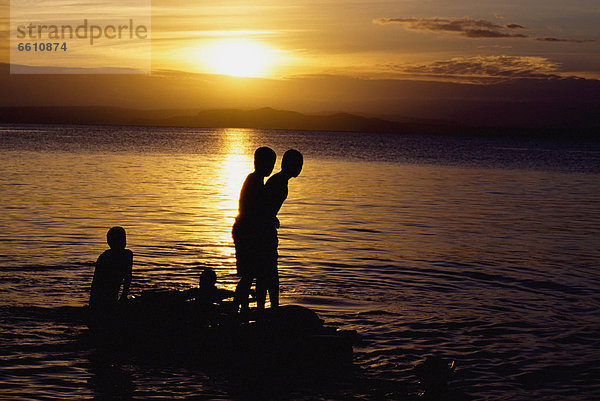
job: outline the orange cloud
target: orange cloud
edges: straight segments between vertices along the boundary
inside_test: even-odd
[[[559,74],[560,65],[548,59],[541,57],[497,56],[490,56],[480,57],[459,57],[446,60],[433,61],[428,63],[387,65],[392,71],[410,74],[454,78],[463,78],[468,80],[479,81],[483,79],[492,79],[499,80],[520,78],[549,79],[562,78]]]

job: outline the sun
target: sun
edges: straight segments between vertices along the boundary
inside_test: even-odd
[[[264,77],[269,75],[276,62],[276,50],[260,42],[247,39],[235,38],[230,39],[222,39],[213,41],[204,47],[201,56],[201,60],[207,72],[218,74],[240,77]]]

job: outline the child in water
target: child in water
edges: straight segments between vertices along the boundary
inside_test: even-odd
[[[288,195],[288,182],[290,178],[297,177],[301,172],[303,165],[303,156],[298,150],[291,149],[286,151],[282,159],[281,166],[281,171],[270,177],[265,185],[264,196],[264,206],[266,222],[266,233],[264,238],[264,242],[266,255],[265,263],[261,272],[258,277],[256,286],[257,306],[260,310],[264,308],[268,291],[272,308],[279,306],[279,281],[277,264],[278,254],[277,250],[278,244],[277,230],[280,226],[277,214]]]
[[[209,267],[205,267],[200,277],[198,289],[187,290],[196,296],[195,297],[201,310],[207,311],[211,309],[214,303],[223,304],[225,299],[231,297],[235,293],[226,289],[216,287],[217,279],[217,274]]]
[[[240,193],[239,204],[239,212],[232,229],[232,234],[235,245],[237,273],[241,278],[236,288],[234,300],[236,311],[239,305],[242,313],[249,311],[249,294],[252,281],[260,275],[267,260],[265,249],[265,219],[264,178],[270,175],[274,167],[276,156],[275,152],[266,146],[256,149],[254,156],[254,171],[248,175],[244,182]]]
[[[111,311],[117,303],[119,299],[119,291],[122,284],[121,300],[126,299],[129,292],[132,276],[132,271],[133,255],[132,251],[126,248],[126,231],[121,227],[112,227],[107,233],[107,242],[110,248],[102,253],[96,261],[94,275],[91,287],[89,304],[91,311],[103,314]]]

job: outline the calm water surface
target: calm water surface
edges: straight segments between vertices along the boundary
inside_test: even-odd
[[[147,366],[129,358],[106,365],[76,339],[85,328],[72,317],[76,308],[86,303],[95,259],[106,248],[105,233],[112,225],[122,225],[128,230],[128,246],[134,253],[134,294],[151,287],[184,289],[197,284],[201,267],[213,266],[223,287],[234,288],[236,282],[234,252],[230,233],[242,181],[252,169],[252,153],[257,146],[271,146],[280,157],[291,146],[305,153],[303,174],[290,181],[290,194],[280,213],[280,270],[283,302],[310,306],[329,322],[360,332],[365,342],[356,348],[357,383],[347,383],[334,389],[302,389],[279,397],[302,399],[418,399],[420,389],[411,369],[431,354],[456,361],[457,373],[450,388],[472,399],[600,400],[600,145],[520,139],[486,139],[430,136],[249,130],[78,126],[0,126],[0,394],[3,399],[232,399],[241,397],[224,379],[175,366]]]

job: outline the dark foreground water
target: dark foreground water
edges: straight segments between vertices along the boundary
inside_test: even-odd
[[[80,340],[85,328],[77,317],[77,307],[86,304],[95,259],[106,247],[104,239],[107,228],[120,224],[128,230],[128,246],[134,253],[134,294],[151,287],[184,289],[196,285],[202,266],[213,266],[223,287],[235,287],[234,255],[230,233],[242,180],[252,168],[252,152],[260,145],[272,146],[280,157],[291,146],[305,153],[303,174],[290,182],[290,194],[280,213],[280,269],[283,303],[306,305],[342,328],[358,330],[365,341],[355,349],[356,377],[346,382],[282,389],[275,399],[418,399],[421,389],[411,369],[431,354],[456,361],[457,370],[449,389],[459,398],[499,400],[600,400],[600,145],[532,140],[282,131],[76,126],[1,126],[0,137],[0,399],[239,399],[248,394],[224,377],[175,365],[149,365],[132,357],[106,358]]]

